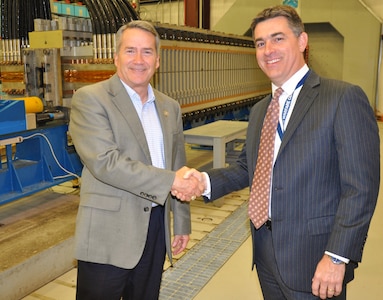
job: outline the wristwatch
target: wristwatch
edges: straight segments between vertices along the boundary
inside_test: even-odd
[[[343,264],[345,263],[341,260],[336,258],[329,255],[329,256],[331,259],[332,263],[337,264],[338,265]]]

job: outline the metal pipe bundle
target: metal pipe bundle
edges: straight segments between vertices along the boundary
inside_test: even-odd
[[[4,64],[21,64],[21,53],[19,49],[29,47],[28,37],[28,33],[34,30],[34,19],[52,19],[51,13],[50,2],[49,0],[2,0],[1,7],[1,19],[2,57],[1,59]]]
[[[84,4],[88,9],[91,20],[92,21],[93,31],[94,59],[99,62],[108,63],[113,59],[113,54],[115,50],[115,35],[120,26],[132,20],[138,20],[139,16],[128,0],[84,0]]]

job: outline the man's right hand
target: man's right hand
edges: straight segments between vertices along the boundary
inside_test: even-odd
[[[189,201],[194,200],[202,194],[206,188],[206,184],[205,179],[202,173],[195,169],[184,166],[176,172],[176,176],[173,183],[171,191],[172,195],[176,197],[182,201]]]

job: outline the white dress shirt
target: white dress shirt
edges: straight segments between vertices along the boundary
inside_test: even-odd
[[[140,119],[142,126],[144,130],[151,157],[152,165],[158,168],[165,169],[164,151],[163,134],[162,129],[156,107],[155,102],[155,98],[152,87],[149,83],[148,88],[148,100],[144,103],[142,103],[140,96],[131,88],[123,82],[121,81],[129,95]],[[157,206],[158,205],[152,202],[152,207]]]

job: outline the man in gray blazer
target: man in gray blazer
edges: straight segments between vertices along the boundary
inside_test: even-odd
[[[183,133],[181,110],[177,102],[151,87],[150,81],[159,65],[159,35],[151,24],[143,21],[133,21],[121,27],[116,36],[115,64],[117,68],[116,74],[108,80],[81,88],[75,94],[72,100],[70,131],[75,147],[84,165],[81,181],[81,190],[75,237],[75,256],[78,260],[77,299],[82,300],[106,299],[111,300],[128,299],[143,300],[158,299],[166,251],[171,261],[173,246],[173,254],[177,254],[184,250],[188,242],[191,230],[190,211],[188,203],[178,201],[170,195],[170,190],[176,188],[184,191],[189,199],[200,194],[203,188],[197,180],[187,180],[183,178],[186,160]],[[175,236],[171,245],[170,212],[172,210]]]
[[[263,11],[253,20],[252,27],[257,60],[262,69],[272,82],[272,91],[281,86],[284,92],[279,99],[279,124],[275,140],[274,156],[268,205],[268,220],[258,229],[250,222],[253,241],[253,263],[256,267],[265,300],[290,300],[327,298],[346,299],[346,284],[353,279],[354,270],[361,259],[369,225],[376,205],[380,179],[380,158],[378,129],[373,111],[364,92],[358,87],[344,82],[322,78],[307,67],[303,54],[309,41],[301,20],[294,9],[288,6],[276,6]],[[225,168],[208,171],[206,201],[212,201],[228,193],[252,185],[261,138],[263,123],[271,98],[267,97],[251,108],[246,143],[237,163]],[[187,176],[201,174],[191,172]],[[182,198],[181,193],[172,192]]]

